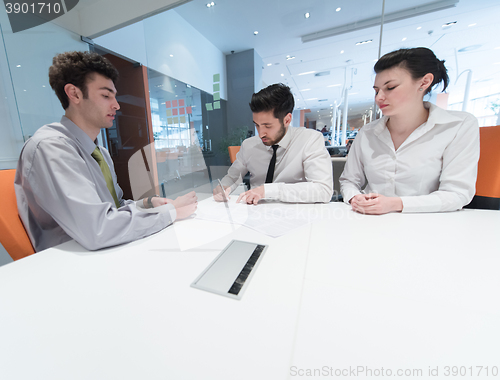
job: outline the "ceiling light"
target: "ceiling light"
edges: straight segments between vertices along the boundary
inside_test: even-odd
[[[483,45],[477,44],[476,45],[472,45],[459,49],[458,52],[466,52],[476,50],[482,46]]]
[[[316,72],[314,71],[308,71],[310,72],[306,72],[298,74],[299,76],[303,75],[312,74]]]
[[[496,50],[500,49],[500,46],[496,47],[493,49]]]
[[[170,53],[170,57],[173,57],[172,53],[171,55]]]
[[[342,50],[341,49],[340,54],[343,54],[344,52],[344,50]]]
[[[284,75],[285,74],[281,74],[282,78]]]
[[[495,62],[494,65],[499,65],[500,63],[500,62]]]
[[[209,2],[211,3],[207,3],[206,6],[209,8],[215,6],[215,3],[213,2]]]
[[[311,99],[306,99],[306,101],[316,100],[319,98],[309,98]]]
[[[430,13],[437,11],[455,7],[459,0],[439,0],[429,3],[413,7],[396,12],[387,14],[384,17],[384,24],[402,20]],[[334,36],[343,34],[376,26],[380,27],[381,17],[377,15],[377,17],[370,18],[332,28],[331,28],[301,36],[302,42],[308,42]]]
[[[304,15],[304,16],[306,19],[310,18],[310,13],[308,12],[307,11]]]
[[[272,66],[272,63],[268,63],[267,66]]]
[[[339,6],[336,10],[336,12],[339,12],[341,9]]]
[[[449,22],[442,25],[442,28],[448,28],[452,26],[457,24],[457,21],[453,21],[455,22]]]
[[[260,32],[256,31],[253,31],[255,32],[252,34],[256,35]]]
[[[306,91],[310,91],[310,89],[304,89],[299,91],[303,92]]]
[[[337,87],[342,85],[340,84],[335,84],[327,86],[328,87]]]
[[[415,29],[418,30],[422,29],[422,27],[420,26]]]
[[[289,60],[295,59],[295,56],[293,56],[287,55],[286,59]]]
[[[471,23],[473,24],[469,24],[468,27],[471,27],[477,25],[477,23]]]
[[[364,40],[366,41],[357,42],[355,45],[357,46],[367,44],[373,42],[373,40]]]
[[[19,68],[22,66],[20,65],[15,66],[18,68]]]
[[[405,36],[402,40],[402,41],[406,41],[407,39]]]

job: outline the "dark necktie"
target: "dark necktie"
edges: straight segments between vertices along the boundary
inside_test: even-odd
[[[110,170],[101,153],[98,147],[91,153],[92,157],[96,160],[103,174],[107,187],[111,194],[114,200],[116,208],[119,208],[120,206],[114,186],[112,176]]]
[[[265,183],[271,183],[273,182],[275,166],[276,162],[276,152],[279,146],[280,145],[273,145],[272,147],[273,151],[273,155],[269,164],[269,166],[266,177]]]

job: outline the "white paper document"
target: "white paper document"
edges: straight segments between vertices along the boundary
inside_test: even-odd
[[[286,234],[297,228],[304,226],[318,219],[317,215],[309,213],[310,209],[297,204],[271,203],[264,202],[257,205],[248,205],[243,203],[227,202],[217,202],[212,199],[200,203],[196,212],[197,218],[219,222],[242,225],[272,237],[278,237]]]

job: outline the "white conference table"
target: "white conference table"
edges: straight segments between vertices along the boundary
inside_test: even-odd
[[[422,370],[421,376],[404,376],[411,378],[444,378],[448,366],[467,371],[465,378],[477,378],[478,366],[489,367],[489,379],[500,366],[500,212],[476,210],[437,214],[392,214],[381,216],[366,216],[354,213],[344,203],[331,203],[327,205],[296,205],[297,209],[306,212],[321,212],[329,218],[303,227],[279,238],[272,238],[245,227],[194,219],[181,221],[153,236],[128,244],[95,252],[88,252],[75,242],[69,242],[0,268],[0,379],[164,379],[265,380],[348,377],[355,368],[359,379],[381,377],[381,369],[396,378],[399,370]],[[236,300],[191,288],[190,284],[233,238],[269,245],[242,299]],[[440,375],[429,377],[429,367]]]

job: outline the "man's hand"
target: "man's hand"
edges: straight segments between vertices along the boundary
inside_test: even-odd
[[[223,202],[224,200],[221,188],[219,184],[213,191],[213,196],[215,201],[219,202]],[[231,199],[230,198],[229,193],[230,195],[231,188],[229,187],[224,187],[224,192],[227,200]]]
[[[350,203],[354,211],[364,214],[378,215],[385,214],[391,212],[401,212],[403,208],[401,198],[397,197],[387,197],[379,194],[371,193],[369,194],[359,194],[351,198]]]
[[[196,193],[193,191],[185,195],[179,197],[174,200],[167,200],[167,203],[173,204],[176,210],[177,215],[177,219],[183,219],[188,217],[193,214],[196,210],[198,205]]]
[[[261,199],[265,197],[265,192],[264,185],[262,185],[258,187],[247,191],[243,193],[238,197],[237,202],[238,203],[241,201],[245,202],[248,204],[254,204],[256,205],[259,201]]]

